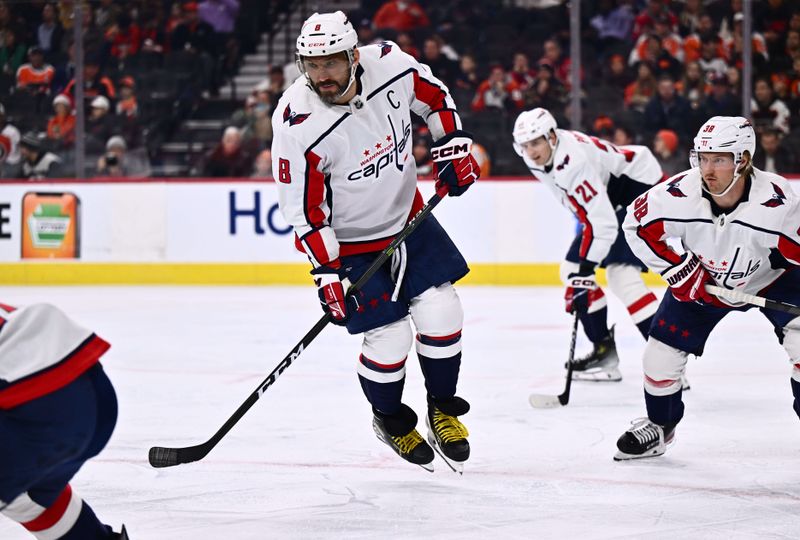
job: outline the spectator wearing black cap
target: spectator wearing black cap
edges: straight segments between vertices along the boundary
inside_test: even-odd
[[[63,177],[60,158],[54,154],[43,149],[42,140],[38,137],[36,133],[28,132],[21,138],[20,147],[22,158],[22,177],[33,180],[39,180],[49,178]]]
[[[44,58],[44,51],[37,46],[29,48],[28,54],[29,62],[20,66],[16,73],[16,86],[18,90],[24,90],[36,94],[49,93],[52,82],[55,74],[55,70],[52,65],[45,63]]]
[[[728,78],[725,74],[714,74],[711,80],[711,93],[706,99],[704,104],[707,112],[710,117],[717,116],[738,116],[741,112],[741,103],[731,91]]]
[[[89,105],[95,97],[102,96],[110,101],[116,99],[116,90],[112,81],[100,72],[101,61],[100,57],[97,53],[87,54],[84,64],[84,98]],[[67,85],[63,92],[66,94],[74,101],[74,90],[75,80],[74,76]]]

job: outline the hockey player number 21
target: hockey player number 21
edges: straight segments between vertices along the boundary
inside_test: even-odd
[[[279,158],[279,165],[278,178],[279,182],[288,184],[291,182],[290,165],[289,160],[283,158]]]
[[[579,194],[582,196],[584,203],[588,203],[593,197],[597,195],[597,191],[589,184],[587,180],[584,180],[582,184],[578,185],[575,190]]]

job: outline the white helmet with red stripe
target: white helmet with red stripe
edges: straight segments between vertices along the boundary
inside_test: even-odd
[[[699,167],[699,153],[707,152],[720,153],[732,153],[734,162],[734,178],[730,185],[721,193],[712,195],[719,196],[725,195],[733,186],[741,175],[740,165],[745,151],[749,152],[751,163],[756,149],[756,136],[752,124],[746,118],[737,116],[715,116],[704,123],[699,130],[693,142],[693,147],[690,153],[690,166]]]
[[[523,156],[522,144],[529,141],[532,141],[542,136],[546,138],[552,149],[556,147],[548,138],[549,133],[557,128],[557,122],[550,112],[546,109],[537,107],[531,110],[522,112],[514,123],[513,134],[514,141],[513,146],[518,155]]]

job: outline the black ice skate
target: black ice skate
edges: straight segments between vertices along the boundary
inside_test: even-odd
[[[470,457],[470,447],[467,438],[469,434],[467,429],[456,417],[467,413],[470,407],[467,401],[457,396],[440,400],[428,396],[428,412],[426,416],[426,423],[428,427],[428,441],[453,471],[463,475],[463,463]]]
[[[665,453],[667,446],[673,442],[675,437],[675,427],[666,428],[651,421],[647,418],[640,418],[632,422],[632,427],[627,430],[617,441],[618,452],[613,459],[617,461],[636,459],[659,456]]]
[[[386,415],[374,409],[373,427],[378,439],[385,443],[406,461],[420,466],[433,473],[433,467],[432,463],[434,456],[432,449],[415,428],[417,421],[417,416],[411,408],[402,403],[399,412],[393,415]]]
[[[614,327],[612,326],[607,337],[594,344],[594,350],[586,356],[573,360],[573,367],[572,380],[600,382],[617,382],[623,379],[618,367],[619,362],[614,337]]]
[[[114,538],[114,540],[129,540],[129,538],[125,527],[123,524],[121,531],[118,533],[112,533],[112,538]]]

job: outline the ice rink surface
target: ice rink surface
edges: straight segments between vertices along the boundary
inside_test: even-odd
[[[72,486],[108,524],[126,523],[132,540],[209,540],[435,538],[562,539],[799,538],[800,530],[800,422],[791,407],[790,365],[768,322],[756,310],[727,317],[712,336],[702,359],[690,359],[688,374],[693,389],[685,395],[687,410],[675,443],[660,459],[613,463],[616,439],[644,410],[640,356],[644,343],[619,302],[610,298],[610,321],[615,322],[624,380],[620,383],[575,383],[568,407],[536,411],[527,404],[530,392],[562,392],[571,318],[563,312],[560,288],[459,288],[466,312],[460,394],[472,403],[472,411],[463,418],[471,433],[472,456],[460,478],[437,459],[435,474],[403,462],[374,437],[370,412],[354,371],[361,340],[332,325],[310,346],[207,458],[197,463],[157,470],[147,464],[147,450],[151,445],[186,446],[207,440],[321,316],[312,285],[306,288],[193,288],[187,287],[1,288],[0,301],[14,305],[43,301],[54,303],[113,344],[103,362],[116,387],[120,402],[120,421],[107,449],[76,476]],[[414,352],[409,357],[405,399],[422,417],[425,393]],[[0,539],[31,539],[18,525],[0,517]],[[589,347],[581,334],[579,353]]]

